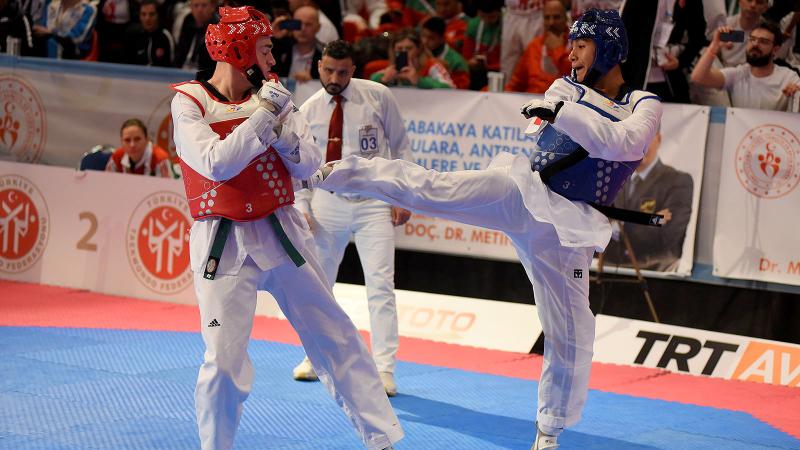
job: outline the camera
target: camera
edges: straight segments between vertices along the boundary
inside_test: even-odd
[[[405,51],[400,51],[396,53],[395,62],[395,66],[398,71],[400,70],[408,65],[408,53]]]
[[[302,29],[302,21],[295,19],[289,19],[282,21],[279,25],[279,29],[284,30],[296,31]]]
[[[737,42],[739,43],[744,42],[745,36],[745,32],[742,30],[733,30],[726,33],[720,33],[720,42]]]

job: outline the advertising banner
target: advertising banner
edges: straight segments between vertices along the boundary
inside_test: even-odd
[[[0,162],[0,278],[89,290],[102,293],[196,305],[189,259],[189,231],[192,224],[181,181],[106,172],[81,172],[74,169],[17,163]],[[398,290],[396,294],[400,335],[456,344],[527,353],[541,332],[535,306],[528,305]],[[370,329],[365,287],[338,283],[334,290],[338,301],[360,329]],[[273,298],[267,292],[259,292],[258,314],[283,318]]]
[[[792,344],[708,331],[608,316],[597,315],[594,361],[601,362],[663,369],[674,372],[795,387],[800,387],[800,346]]]
[[[800,221],[800,131],[797,114],[768,111],[760,111],[731,108],[727,112],[713,255],[714,264],[713,275],[723,277],[775,282],[800,286],[800,240],[797,236],[796,224]]]

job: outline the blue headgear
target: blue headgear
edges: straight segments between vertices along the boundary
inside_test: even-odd
[[[628,49],[628,43],[625,26],[617,10],[609,10],[589,9],[573,25],[569,34],[569,41],[582,38],[592,39],[596,47],[595,59],[592,65],[588,70],[583,84],[592,85],[616,65],[626,60]],[[574,69],[571,77],[577,82]]]

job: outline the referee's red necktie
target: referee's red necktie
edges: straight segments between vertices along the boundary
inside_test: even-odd
[[[342,99],[341,95],[336,95],[332,97],[336,104],[332,113],[329,127],[327,148],[326,157],[326,162],[331,161],[340,160],[342,157],[342,144],[343,116]]]

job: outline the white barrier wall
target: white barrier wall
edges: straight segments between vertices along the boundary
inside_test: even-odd
[[[193,288],[193,275],[189,266],[189,231],[192,221],[185,198],[182,181],[102,172],[80,172],[72,169],[17,163],[0,162],[0,278],[83,289],[110,294],[190,304],[196,304]],[[525,353],[529,351],[541,332],[534,306],[405,291],[398,291],[397,299],[401,335],[449,343]],[[370,329],[364,286],[337,285],[335,294],[360,329]],[[282,317],[276,303],[268,293],[261,292],[258,314]]]
[[[16,163],[0,162],[0,278],[70,287],[104,293],[189,304],[196,304],[189,265],[188,240],[191,221],[180,181],[102,172],[79,172],[73,169]],[[595,361],[657,368],[693,374],[795,386],[800,382],[800,346],[606,316],[598,316]],[[400,334],[404,336],[491,349],[528,353],[542,332],[535,306],[397,290],[397,298]],[[370,329],[364,286],[337,284],[334,289],[337,299],[360,329]],[[262,292],[259,296],[258,314],[283,318],[271,295]]]

